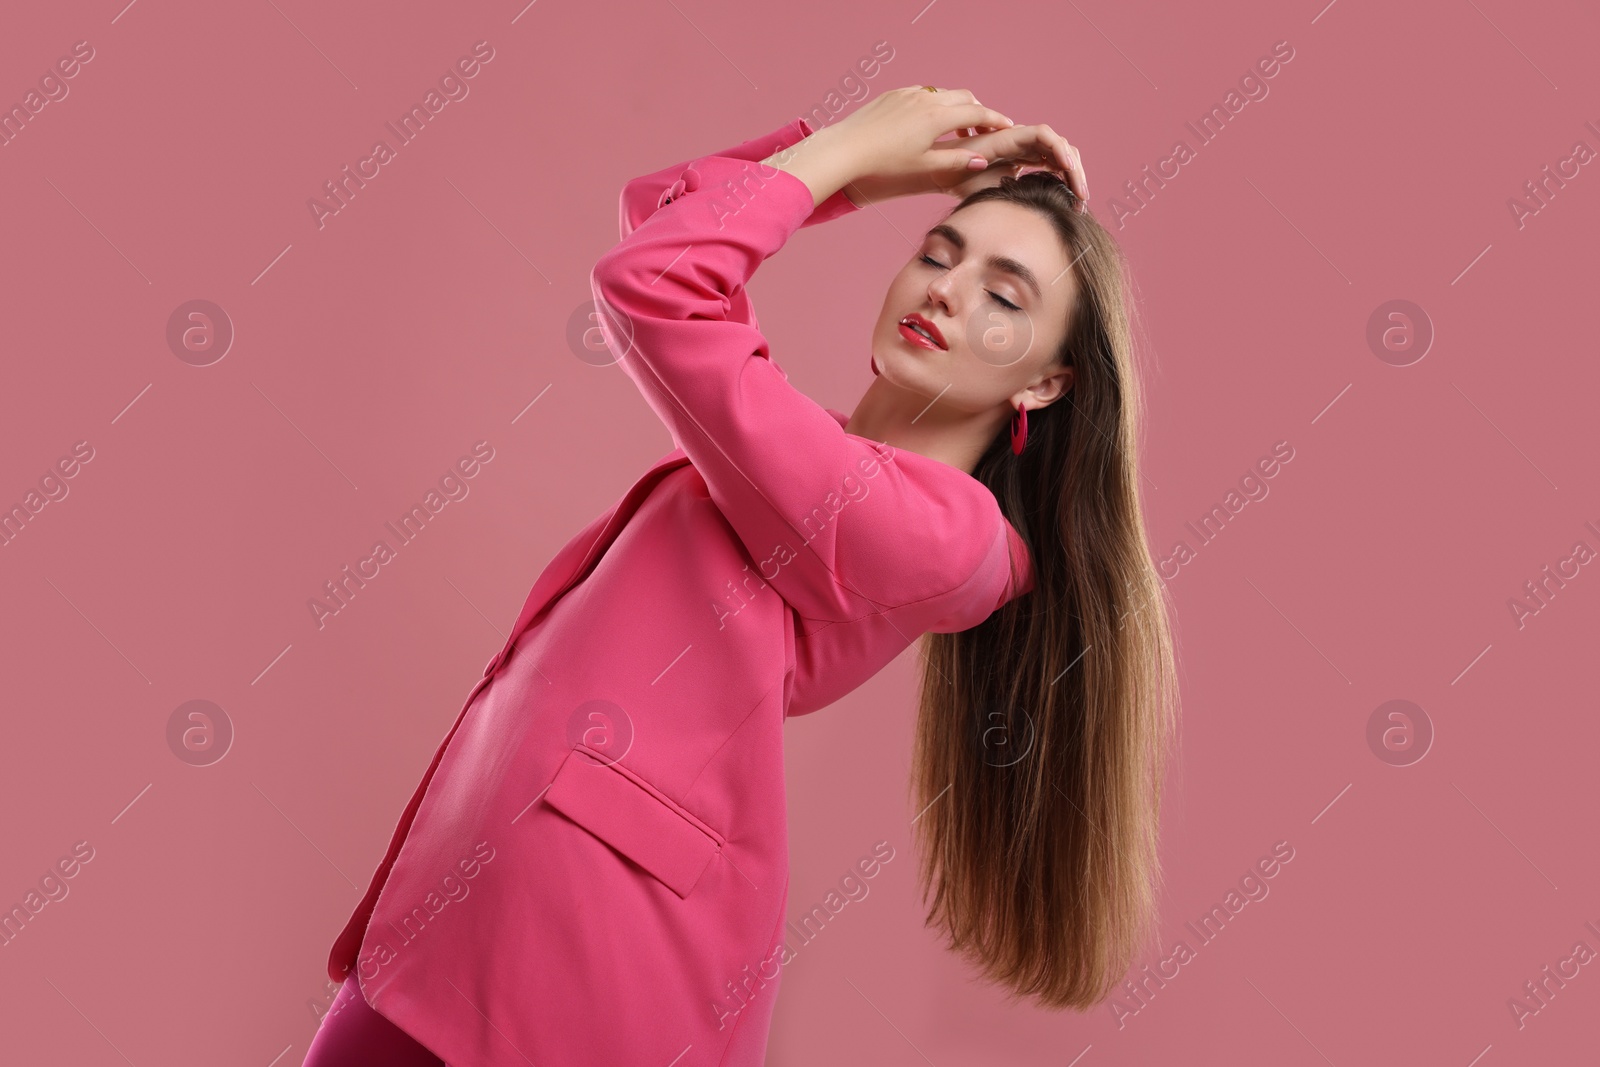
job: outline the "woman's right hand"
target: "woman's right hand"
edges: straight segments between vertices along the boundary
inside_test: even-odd
[[[1087,199],[1086,177],[1077,150],[1047,125],[1017,126],[1006,116],[981,104],[969,90],[951,89],[931,93],[920,87],[909,87],[888,91],[831,127],[835,149],[850,159],[847,194],[859,203],[901,195],[940,192],[963,197],[1025,167],[1041,167],[1059,173],[1081,201]],[[995,169],[970,166],[979,157]],[[955,139],[940,140],[954,131]],[[858,198],[851,190],[866,192]]]
[[[1061,173],[1081,201],[1087,198],[1087,186],[1076,150],[1046,125],[1017,127],[1010,118],[979,103],[969,90],[954,89],[929,92],[920,86],[889,90],[840,121],[768,157],[762,164],[790,172],[808,186],[817,205],[842,188],[857,206],[895,196],[940,192],[956,193],[998,181],[967,182],[992,160],[1008,162],[1007,174],[1035,160]],[[955,139],[940,140],[955,131]]]
[[[928,191],[937,191],[932,179],[937,176],[962,175],[975,169],[968,164],[984,155],[978,138],[936,143],[948,134],[970,128],[998,130],[1014,125],[1011,119],[979,103],[969,90],[954,89],[929,92],[921,87],[906,87],[885,92],[826,130],[832,133],[836,149],[849,159],[850,181],[914,187],[925,185]]]
[[[949,132],[968,129],[999,130],[1012,124],[1009,118],[981,105],[967,89],[929,92],[918,86],[887,91],[839,121],[768,157],[762,164],[794,175],[810,189],[816,206],[842,188],[856,206],[898,196],[943,191],[935,179],[939,175],[960,177],[973,171],[968,162],[984,159],[982,151],[953,147],[954,143],[933,144]]]

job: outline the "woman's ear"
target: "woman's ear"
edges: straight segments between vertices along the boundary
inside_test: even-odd
[[[1052,403],[1058,400],[1071,390],[1074,380],[1074,367],[1068,364],[1031,387],[1028,391],[1045,404]]]

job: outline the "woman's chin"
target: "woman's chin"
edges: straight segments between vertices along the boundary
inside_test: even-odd
[[[904,342],[899,342],[888,351],[875,353],[875,362],[881,376],[888,378],[901,387],[921,391],[937,380],[939,384],[934,386],[933,392],[943,387],[946,379],[939,371],[940,358],[945,353],[912,346]]]

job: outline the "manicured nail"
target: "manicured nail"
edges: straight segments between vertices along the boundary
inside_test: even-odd
[[[981,157],[973,157],[968,164],[968,169],[973,170],[985,169],[988,165],[986,158]]]

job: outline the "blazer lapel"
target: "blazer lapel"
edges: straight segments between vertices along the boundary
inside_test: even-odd
[[[636,481],[619,502],[572,538],[557,554],[538,577],[503,647],[486,665],[483,675],[487,677],[508,657],[517,638],[551,604],[562,595],[586,573],[590,566],[609,546],[646,497],[665,475],[688,463],[687,454],[680,448],[675,448],[658,461]],[[843,412],[824,408],[843,427],[850,417]]]
[[[369,919],[430,782],[450,742],[479,691],[488,684],[493,671],[505,660],[519,635],[555,600],[578,581],[611,543],[648,494],[665,475],[689,462],[682,449],[674,449],[650,468],[611,509],[599,516],[557,553],[536,581],[502,650],[493,658],[467,697],[449,731],[437,747],[429,765],[400,818],[384,858],[370,882],[362,902],[352,914],[329,955],[328,977],[341,982],[345,975],[333,971],[333,961],[358,954]]]
[[[555,556],[536,580],[503,647],[487,664],[483,673],[487,677],[509,656],[517,638],[540,614],[583,576],[592,564],[609,546],[646,497],[666,474],[688,463],[687,454],[681,449],[674,449],[642,475],[616,504],[572,538]]]

